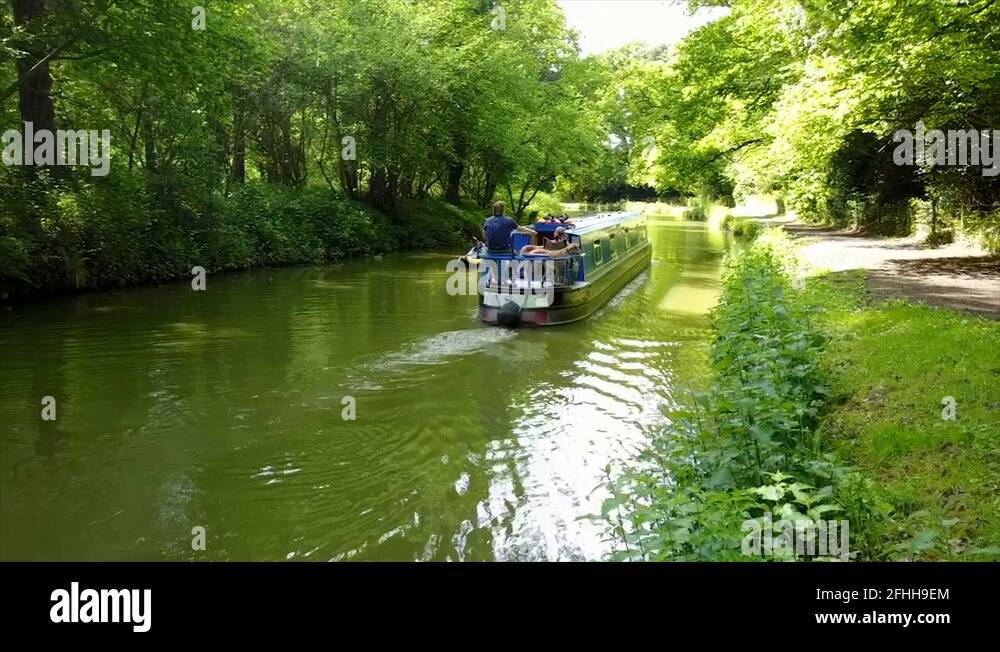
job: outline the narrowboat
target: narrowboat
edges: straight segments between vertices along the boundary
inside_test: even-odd
[[[571,226],[556,222],[540,222],[530,226],[538,236],[512,232],[510,254],[483,253],[466,257],[479,263],[479,318],[489,324],[543,326],[569,323],[589,317],[650,264],[651,252],[645,216],[637,212],[613,212],[573,218]],[[543,244],[532,239],[552,238],[559,226],[565,229],[572,253],[557,255],[518,255],[526,244]]]

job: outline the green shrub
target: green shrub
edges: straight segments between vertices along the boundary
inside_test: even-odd
[[[480,209],[453,206],[434,200],[412,202],[394,220],[336,195],[325,188],[289,188],[253,183],[236,188],[229,196],[207,192],[177,176],[166,174],[148,175],[141,171],[121,172],[99,179],[1,168],[0,183],[6,190],[0,197],[0,297],[13,297],[71,289],[126,286],[189,277],[192,266],[199,265],[209,270],[235,270],[258,266],[310,263],[406,248],[410,249],[465,244],[481,229]]]
[[[755,220],[750,218],[741,218],[728,213],[719,220],[718,225],[722,230],[732,232],[734,235],[746,238],[748,240],[753,240],[762,232],[765,227]]]
[[[939,229],[928,234],[925,239],[923,244],[929,247],[936,247],[953,243],[955,234],[953,230],[949,229]]]
[[[724,231],[731,231],[734,222],[737,218],[730,213],[725,213],[722,217],[717,219],[714,223],[714,226]]]
[[[708,214],[703,206],[698,205],[689,208],[683,211],[682,216],[683,219],[689,221],[706,221],[708,218]]]
[[[464,203],[458,206],[440,200],[430,199],[403,201],[393,224],[394,235],[401,249],[416,249],[467,246],[474,237],[481,237],[482,226],[488,212],[470,203]]]
[[[973,212],[967,213],[962,223],[962,232],[990,252],[995,254],[1000,253],[1000,205],[995,205],[992,211],[984,213]]]
[[[731,229],[733,234],[737,236],[743,237],[748,240],[753,240],[759,235],[764,228],[760,223],[752,219],[746,218],[731,222]]]

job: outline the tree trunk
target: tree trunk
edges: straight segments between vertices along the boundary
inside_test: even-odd
[[[368,202],[374,206],[381,209],[385,209],[386,205],[387,185],[387,174],[384,167],[377,167],[372,172],[369,184],[368,197]]]
[[[482,196],[480,200],[480,207],[487,208],[491,205],[496,192],[497,184],[496,178],[491,173],[487,173]]]
[[[55,132],[55,112],[51,95],[52,81],[49,64],[40,62],[45,57],[47,46],[33,41],[28,45],[26,55],[17,61],[17,71],[19,79],[19,107],[22,121],[32,123],[35,132],[44,129]],[[30,33],[37,30],[46,13],[45,0],[12,0],[15,25],[25,28]]]
[[[389,123],[391,92],[384,80],[379,79],[375,84],[375,104],[372,115],[371,134],[371,145],[380,150],[378,155],[372,157],[372,170],[369,183],[368,200],[374,206],[385,211],[389,211],[393,208],[396,189],[397,177],[396,173],[390,174],[388,168],[392,163],[391,158],[387,154],[386,136]]]
[[[245,112],[241,106],[238,106],[234,114],[234,126],[233,153],[231,175],[231,180],[235,183],[243,185],[246,179],[246,135]]]
[[[145,166],[149,172],[155,172],[158,166],[156,149],[155,136],[152,119],[147,112],[147,117],[143,119],[143,130],[145,149]]]
[[[399,175],[397,171],[391,171],[388,175],[383,208],[388,212],[394,211],[397,199],[399,195]]]
[[[446,187],[445,198],[449,203],[457,205],[460,201],[460,185],[464,170],[464,166],[460,161],[451,163],[448,166],[447,183]]]
[[[352,199],[356,199],[358,195],[358,174],[356,161],[352,160],[344,161],[341,156],[340,173],[342,187],[347,195]]]

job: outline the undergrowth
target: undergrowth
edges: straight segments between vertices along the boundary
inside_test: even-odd
[[[750,525],[785,520],[800,526],[834,519],[850,523],[850,559],[879,558],[883,552],[868,533],[888,517],[890,507],[876,499],[871,482],[836,458],[816,435],[819,414],[829,392],[820,359],[825,342],[801,296],[790,284],[798,262],[785,234],[771,229],[727,260],[723,278],[723,294],[713,316],[716,335],[711,347],[712,382],[705,392],[693,392],[689,407],[669,414],[669,423],[638,462],[614,478],[606,468],[610,497],[603,503],[601,515],[615,544],[614,560],[758,560],[766,557],[746,555],[742,546]],[[785,548],[769,558],[796,559],[796,550]]]

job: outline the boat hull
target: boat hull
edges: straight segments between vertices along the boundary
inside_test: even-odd
[[[520,312],[519,325],[542,326],[565,324],[586,318],[606,303],[650,264],[652,247],[648,241],[643,246],[638,247],[616,265],[593,280],[554,289],[550,306],[532,307],[530,302],[525,302]],[[500,306],[511,300],[521,304],[521,297],[492,293],[479,295],[479,319],[490,324],[499,324]]]

